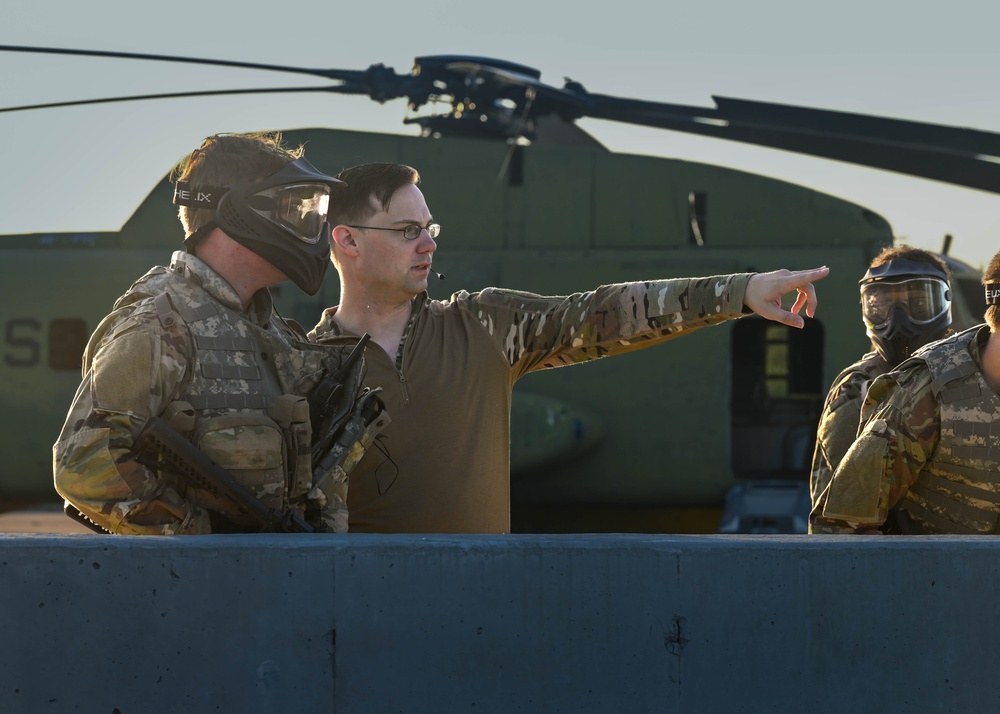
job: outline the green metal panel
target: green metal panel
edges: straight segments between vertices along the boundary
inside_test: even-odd
[[[543,149],[538,151],[525,151],[525,186],[524,190],[525,216],[524,247],[549,250],[588,248],[593,244],[594,224],[593,164],[594,156],[592,151]]]

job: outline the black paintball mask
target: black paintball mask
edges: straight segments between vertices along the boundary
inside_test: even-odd
[[[947,274],[934,266],[923,262],[897,258],[883,265],[870,269],[859,283],[863,318],[870,338],[879,354],[890,366],[895,367],[921,346],[945,336],[952,322],[951,305],[951,293]]]
[[[186,182],[176,182],[173,204],[216,211],[216,218],[184,240],[186,250],[193,252],[195,246],[217,226],[236,241],[272,264],[309,295],[317,294],[330,261],[330,228],[327,217],[331,192],[347,185],[342,181],[319,171],[304,159],[300,158],[286,165],[278,172],[258,181],[233,184],[223,187],[201,186],[194,187]]]

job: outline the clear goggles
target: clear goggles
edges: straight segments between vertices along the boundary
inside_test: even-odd
[[[950,290],[945,282],[939,279],[926,277],[915,277],[896,281],[876,281],[865,284],[860,288],[863,318],[870,327],[878,327],[887,323],[894,310],[898,306],[903,308],[914,324],[927,324],[940,317],[950,310],[951,302]]]
[[[250,196],[246,203],[249,208],[262,217],[286,229],[301,240],[307,243],[314,244],[320,240],[327,219],[330,197],[330,188],[327,184],[313,183],[302,183],[283,185],[264,189]]]

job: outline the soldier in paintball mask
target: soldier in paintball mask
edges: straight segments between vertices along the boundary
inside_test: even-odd
[[[951,324],[951,294],[948,274],[943,261],[928,253],[928,260],[915,260],[899,257],[872,267],[860,282],[862,313],[868,334],[877,352],[886,363],[895,365],[907,358],[918,348],[945,335]]]
[[[1000,296],[1000,252],[992,259],[983,276],[987,309],[984,316],[986,322],[920,348],[894,370],[873,380],[862,410],[862,428],[810,515],[810,532],[876,534],[880,533],[985,535],[1000,533],[1000,491],[996,488],[1000,466],[996,445],[1000,436],[1000,344],[997,337]]]
[[[213,135],[175,168],[175,201],[185,233],[185,250],[174,252],[169,267],[154,267],[127,290],[90,338],[83,359],[83,377],[54,450],[55,487],[67,502],[67,513],[107,532],[133,534],[192,534],[286,530],[335,532],[347,530],[346,476],[387,420],[378,393],[361,388],[364,337],[322,347],[308,344],[300,327],[276,314],[268,288],[289,279],[310,295],[317,292],[328,264],[330,228],[326,218],[330,195],[344,183],[315,169],[298,150],[285,149],[278,134]]]
[[[884,249],[871,263],[869,269],[860,282],[862,315],[873,350],[837,375],[827,395],[819,425],[810,478],[811,499],[814,507],[858,433],[862,404],[871,381],[894,368],[919,348],[948,334],[952,323],[950,282],[946,265],[937,255],[926,251],[903,245]]]

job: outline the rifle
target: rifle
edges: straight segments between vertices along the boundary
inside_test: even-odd
[[[146,424],[135,442],[136,460],[154,469],[164,467],[179,474],[192,485],[210,492],[224,499],[240,512],[251,518],[260,528],[260,532],[315,532],[313,528],[295,508],[284,512],[268,507],[246,488],[237,482],[230,473],[218,465],[179,433],[166,421],[158,417],[152,417]]]
[[[351,352],[338,368],[327,371],[319,383],[313,388],[308,396],[309,407],[313,438],[312,451],[312,464],[315,471],[335,444],[345,420],[350,414],[353,408],[357,390],[356,384],[349,394],[345,392],[345,387],[356,382],[360,385],[359,372],[361,366],[359,362],[371,337],[366,333],[359,340]]]
[[[69,502],[65,500],[64,505],[64,513],[69,517],[96,533],[104,535],[113,533],[107,530],[93,521],[82,512]]]

